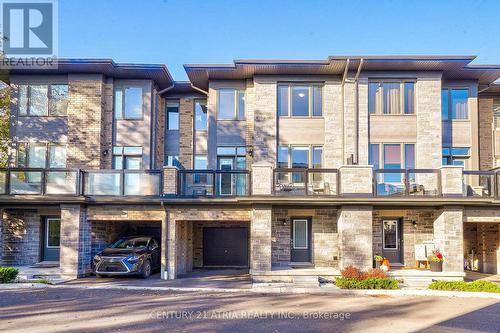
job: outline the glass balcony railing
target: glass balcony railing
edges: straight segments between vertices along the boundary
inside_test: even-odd
[[[319,195],[334,196],[339,194],[339,189],[338,169],[317,169],[295,168],[278,168],[274,170],[274,184],[273,189],[275,195]]]
[[[441,193],[441,186],[439,170],[433,169],[379,169],[373,171],[374,175],[374,192],[375,196],[439,196]]]
[[[246,196],[250,194],[250,172],[246,170],[179,170],[179,192],[180,196],[187,197],[220,196],[220,197],[229,196]]]
[[[493,171],[474,171],[464,170],[462,174],[463,174],[463,196],[468,197],[482,197],[486,198],[498,196],[497,190],[498,174]]]
[[[80,174],[80,170],[56,169],[39,169],[17,168],[0,170],[0,194],[15,195],[79,195]]]
[[[94,171],[87,171],[83,172],[84,176],[83,183],[83,194],[90,196],[160,196],[161,192],[162,176],[161,171],[153,170],[96,170]]]

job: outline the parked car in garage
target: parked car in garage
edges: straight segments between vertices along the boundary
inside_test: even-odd
[[[98,277],[105,276],[128,275],[139,275],[144,278],[148,278],[154,270],[160,268],[160,248],[158,242],[154,237],[148,236],[135,236],[133,237],[125,237],[121,238],[114,243],[97,254],[93,259],[94,274]]]

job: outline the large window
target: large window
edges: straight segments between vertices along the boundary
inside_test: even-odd
[[[468,101],[469,93],[468,89],[449,89],[447,88],[442,90],[442,120],[468,119]]]
[[[375,81],[370,81],[368,88],[368,106],[370,114],[401,115],[399,114],[414,114],[415,110],[414,109],[415,102],[414,101],[414,95],[415,83],[411,81],[397,81],[393,82]]]
[[[130,119],[130,120],[143,118],[143,98],[144,90],[142,85],[129,85],[125,86],[118,86],[115,88],[114,105],[114,109],[115,119]]]
[[[278,147],[278,159],[277,163],[279,168],[322,168],[323,162],[322,146],[312,146],[290,145],[282,145]],[[292,181],[295,183],[303,183],[305,180],[302,173],[292,173]]]
[[[415,144],[376,144],[370,144],[369,151],[369,164],[374,166],[375,170],[380,168],[381,165],[383,169],[415,169]],[[386,173],[383,179],[387,182],[401,182],[401,173]]]
[[[132,170],[138,170],[142,169],[142,147],[118,146],[113,146],[113,165],[114,169],[118,169],[119,170],[123,169]]]
[[[322,117],[322,85],[316,84],[278,84],[278,115],[284,117]]]
[[[66,168],[66,146],[61,144],[31,143],[19,143],[17,150],[17,166],[20,168]]]
[[[470,148],[462,147],[443,147],[442,152],[442,165],[451,165],[466,166],[466,162],[470,157]]]
[[[195,103],[195,129],[198,130],[206,130],[208,125],[207,110],[206,101],[202,100],[196,100]]]
[[[177,155],[167,155],[165,159],[164,164],[168,166],[174,166],[180,169],[181,168],[181,164]]]
[[[19,87],[19,116],[63,116],[67,114],[68,98],[68,84],[49,84],[29,85],[21,84]]]
[[[166,107],[167,119],[167,130],[179,130],[179,101],[167,101]]]
[[[218,90],[218,110],[217,114],[218,120],[243,120],[245,117],[245,92],[240,90],[223,88]]]

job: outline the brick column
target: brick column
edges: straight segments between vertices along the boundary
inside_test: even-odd
[[[373,236],[372,231],[372,206],[342,206],[338,216],[338,226],[340,254],[340,268],[342,269],[350,265],[363,269],[368,269],[372,267],[372,240]]]
[[[165,211],[165,213],[162,219],[161,230],[161,243],[160,247],[161,253],[161,279],[168,280],[168,265],[167,267],[168,260],[167,256],[168,250],[167,252],[168,242],[168,211]]]
[[[341,166],[339,169],[340,177],[340,195],[361,196],[371,196],[373,192],[373,170],[371,166],[367,165],[349,165],[345,166]]]
[[[171,210],[167,210],[167,229],[166,227],[167,234],[167,269],[168,279],[175,279],[177,275],[177,259],[176,261],[177,253],[177,248],[176,243],[177,233],[176,222]]]
[[[163,194],[169,196],[176,196],[178,193],[177,184],[178,178],[178,171],[177,167],[171,166],[164,166],[163,169]]]
[[[463,195],[463,179],[462,175],[463,167],[459,166],[441,166],[441,191],[444,196],[455,196],[455,197]]]
[[[254,207],[252,211],[252,218],[250,226],[251,229],[250,234],[250,273],[269,271],[271,270],[271,231],[272,209],[269,205],[268,207]]]
[[[86,210],[84,206],[80,205],[61,205],[60,257],[60,266],[62,274],[69,277],[76,277],[85,275],[89,273],[91,269],[90,265],[91,261],[91,227],[89,222],[86,218]]]
[[[251,172],[252,174],[252,195],[272,195],[273,179],[273,167],[270,163],[261,163],[253,164]]]
[[[437,212],[433,227],[434,237],[434,242],[437,248],[442,252],[445,257],[445,260],[443,266],[443,271],[452,272],[463,272],[463,207],[451,207],[449,208],[444,208]]]

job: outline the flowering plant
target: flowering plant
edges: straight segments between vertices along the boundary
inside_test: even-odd
[[[435,251],[434,249],[431,256],[429,256],[429,261],[436,262],[442,262],[444,261],[444,257],[442,253],[437,249]]]
[[[374,256],[374,260],[377,262],[382,262],[384,258],[381,256],[377,254],[377,255]]]

